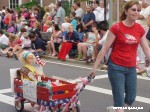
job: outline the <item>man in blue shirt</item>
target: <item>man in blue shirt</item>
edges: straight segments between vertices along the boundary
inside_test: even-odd
[[[87,14],[85,14],[83,20],[83,24],[84,32],[90,32],[92,27],[92,25],[95,21],[95,16],[92,10],[92,7],[91,6],[87,6],[87,10],[86,8],[87,12]]]
[[[46,48],[45,45],[44,41],[38,37],[32,32],[28,35],[31,41],[31,44],[32,52],[35,56],[39,56],[40,57],[44,55],[45,53]]]

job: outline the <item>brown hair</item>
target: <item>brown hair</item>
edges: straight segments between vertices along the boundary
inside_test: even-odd
[[[67,16],[66,15],[65,20],[66,22],[70,22],[70,18]]]
[[[46,25],[52,26],[53,24],[51,20],[47,20],[46,23]]]
[[[49,12],[50,10],[51,9],[47,6],[44,7],[45,12]]]
[[[138,1],[130,1],[128,2],[123,6],[122,11],[120,17],[120,21],[122,21],[126,19],[126,15],[125,12],[134,5],[137,5],[140,9],[140,5]]]

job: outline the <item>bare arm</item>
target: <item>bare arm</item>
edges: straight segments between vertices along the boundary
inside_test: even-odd
[[[150,13],[147,19],[147,23],[148,27],[150,27]]]
[[[92,72],[94,73],[91,73],[95,75],[96,71],[97,68],[103,58],[112,44],[113,43],[115,39],[115,35],[110,31],[109,31],[107,36],[106,39],[106,40],[103,46],[96,59],[96,61],[93,67]]]
[[[93,24],[94,22],[94,20],[89,21],[86,25],[85,23],[85,27],[87,27]]]
[[[148,43],[145,37],[142,37],[140,43],[140,44],[142,48],[144,53],[150,62],[150,46],[149,48]]]
[[[139,15],[138,19],[141,20],[145,19],[146,18],[142,15]]]
[[[60,23],[60,17],[57,17],[58,21],[57,22],[58,26]]]

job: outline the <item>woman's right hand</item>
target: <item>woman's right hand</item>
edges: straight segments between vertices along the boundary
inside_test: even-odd
[[[90,72],[90,76],[94,78],[96,74],[96,69],[93,68]]]

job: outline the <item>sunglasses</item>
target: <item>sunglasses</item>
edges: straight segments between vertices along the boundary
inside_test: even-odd
[[[142,10],[134,8],[133,8],[129,9],[133,11],[133,12],[137,12],[135,11],[139,12]]]

